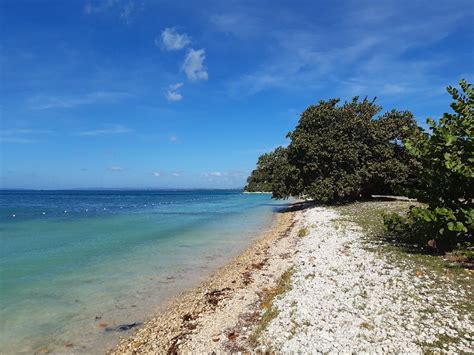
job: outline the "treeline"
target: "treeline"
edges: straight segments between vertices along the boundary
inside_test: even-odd
[[[460,80],[461,91],[451,86],[447,89],[453,99],[451,106],[453,112],[444,114],[437,123],[431,119],[427,120],[431,132],[426,132],[418,126],[411,112],[392,110],[381,114],[382,108],[373,100],[354,98],[350,102],[340,103],[340,99],[333,99],[309,106],[302,114],[296,128],[286,136],[291,140],[287,147],[281,147],[259,157],[256,168],[248,178],[245,190],[272,192],[274,198],[302,197],[324,203],[334,203],[362,199],[374,194],[385,195],[405,195],[418,198],[426,207],[411,208],[406,216],[393,215],[385,217],[385,223],[390,231],[407,240],[426,243],[440,250],[449,250],[461,243],[471,243],[474,225],[473,197],[474,189],[474,149],[473,144],[474,122],[474,90],[466,81]]]

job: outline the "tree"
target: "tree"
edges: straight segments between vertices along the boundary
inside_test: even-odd
[[[251,175],[247,178],[247,184],[244,189],[244,191],[253,192],[271,192],[276,189],[276,185],[280,189],[285,188],[280,186],[282,184],[281,173],[288,164],[287,157],[287,153],[286,149],[282,147],[278,147],[272,152],[261,155],[258,160],[256,169],[252,171]]]
[[[402,141],[411,131],[417,127],[411,113],[406,111],[390,111],[376,120],[375,116],[382,110],[373,100],[369,102],[367,98],[361,101],[357,98],[338,107],[339,99],[320,101],[318,105],[311,105],[302,114],[298,124],[294,131],[287,134],[291,141],[287,149],[288,168],[284,180],[292,185],[274,183],[272,191],[276,197],[285,197],[303,195],[321,202],[329,202],[354,199],[376,193],[391,193],[405,188],[413,178],[416,162],[406,154]],[[407,131],[402,127],[408,127]]]
[[[414,133],[405,143],[409,153],[419,161],[422,166],[419,175],[419,185],[416,193],[419,200],[427,204],[427,207],[413,207],[406,217],[394,215],[386,217],[386,224],[389,230],[412,240],[425,243],[431,239],[431,245],[436,247],[440,250],[450,250],[458,243],[465,241],[472,242],[474,226],[473,196],[474,192],[474,145],[473,141],[474,125],[474,91],[471,85],[461,79],[460,84],[462,92],[452,86],[446,89],[455,101],[450,105],[454,112],[444,114],[437,124],[432,118],[427,120],[431,134],[419,131]]]

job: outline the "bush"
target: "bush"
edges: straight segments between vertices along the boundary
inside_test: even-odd
[[[434,209],[415,207],[412,206],[406,216],[394,214],[384,216],[384,223],[391,235],[396,237],[400,241],[411,244],[423,246],[428,246],[441,252],[451,250],[460,244],[470,243],[472,236],[472,228],[474,221],[474,209],[462,209],[458,211],[446,208],[434,208]]]
[[[474,91],[470,84],[461,79],[460,84],[463,93],[452,87],[447,89],[455,101],[450,105],[455,113],[445,113],[438,123],[430,119],[426,120],[432,130],[430,135],[420,131],[414,132],[412,137],[406,140],[405,144],[410,154],[418,159],[422,167],[419,177],[420,182],[415,192],[420,202],[426,203],[427,207],[412,207],[406,216],[393,215],[385,217],[385,225],[391,233],[406,241],[427,244],[440,251],[446,251],[451,250],[461,243],[472,243],[474,224],[473,196],[474,190],[474,146],[473,142],[474,124]]]

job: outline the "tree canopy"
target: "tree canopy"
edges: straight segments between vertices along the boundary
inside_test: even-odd
[[[375,104],[375,100],[362,99],[356,98],[339,106],[339,99],[333,99],[309,106],[302,114],[294,131],[287,134],[291,141],[287,148],[281,148],[260,157],[257,166],[248,179],[247,191],[262,188],[272,192],[275,198],[287,198],[291,196],[303,196],[323,202],[352,199],[376,193],[392,193],[405,189],[413,183],[416,167],[416,159],[409,155],[401,142],[417,128],[412,114],[407,111],[390,111],[380,116],[381,107]]]

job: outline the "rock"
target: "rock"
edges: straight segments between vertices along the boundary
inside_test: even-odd
[[[237,332],[233,331],[229,333],[228,332],[227,338],[232,341],[233,341],[237,338],[239,334]]]
[[[115,331],[119,332],[122,331],[126,331],[138,326],[142,325],[142,323],[132,323],[128,324],[124,324],[114,327],[107,327],[106,326],[105,331],[110,332]]]

